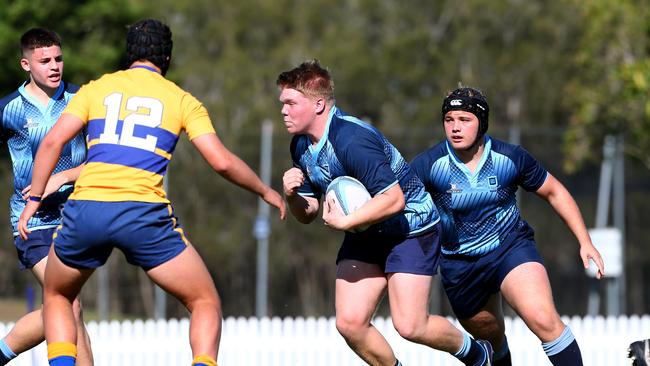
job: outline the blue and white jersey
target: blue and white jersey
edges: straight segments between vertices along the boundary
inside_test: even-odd
[[[13,166],[14,182],[14,189],[10,201],[10,217],[14,235],[17,235],[17,223],[26,203],[21,192],[25,187],[31,184],[34,159],[38,148],[44,137],[58,119],[64,109],[79,88],[78,86],[62,82],[54,96],[50,100],[46,107],[26,92],[24,83],[14,92],[0,100],[0,137],[2,141],[7,143]],[[51,195],[43,201],[40,209],[28,223],[28,229],[35,230],[59,226],[61,217],[60,208],[72,191],[73,185],[69,184],[61,187],[59,191]],[[79,135],[65,145],[58,163],[53,173],[73,168],[83,163],[86,155],[86,145],[84,135]]]
[[[442,253],[447,254],[459,254],[471,256],[480,256],[498,247],[520,220],[520,212],[516,202],[516,192],[519,185],[528,191],[535,191],[541,187],[547,176],[547,172],[523,147],[506,143],[486,136],[483,154],[476,170],[473,174],[456,155],[452,147],[445,140],[417,156],[410,165],[422,181],[440,211],[443,232],[442,239]]]
[[[304,183],[298,190],[299,194],[320,199],[333,179],[342,176],[351,176],[361,181],[373,197],[399,184],[404,193],[406,204],[404,211],[384,221],[371,226],[367,231],[374,230],[383,234],[401,236],[417,236],[430,230],[440,219],[433,201],[421,182],[415,175],[406,161],[395,147],[374,127],[357,118],[345,114],[334,106],[330,111],[329,119],[323,136],[315,146],[306,134],[293,136],[290,149],[294,165],[302,170],[306,178]]]

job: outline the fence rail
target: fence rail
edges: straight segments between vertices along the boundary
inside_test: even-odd
[[[223,366],[343,366],[364,365],[350,349],[336,331],[333,318],[231,318],[224,319],[222,339],[218,363]],[[185,319],[173,320],[150,320],[91,322],[87,325],[97,366],[125,366],[136,365],[181,366],[191,364],[191,354],[188,342],[189,321]],[[580,345],[585,365],[596,366],[606,366],[631,365],[630,360],[626,358],[627,348],[631,342],[650,337],[650,315],[643,316],[597,317],[563,317],[564,322],[570,326]],[[460,365],[451,355],[403,340],[393,328],[390,318],[376,318],[373,323],[385,336],[404,365],[412,366],[425,365]],[[531,366],[551,365],[541,348],[540,343],[519,318],[506,318],[506,326],[513,364]],[[45,345],[41,344],[32,351],[20,355],[9,365],[14,366],[47,366]],[[6,334],[12,325],[0,323],[0,334]]]

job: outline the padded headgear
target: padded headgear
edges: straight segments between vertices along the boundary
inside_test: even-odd
[[[487,132],[488,128],[489,106],[486,97],[477,89],[467,87],[463,87],[455,90],[448,95],[444,100],[442,106],[442,119],[444,122],[444,118],[447,112],[454,110],[460,110],[472,113],[479,119],[479,129],[477,137],[481,137]]]
[[[164,77],[169,67],[173,44],[171,31],[167,25],[155,19],[144,19],[130,26],[127,35],[127,53],[126,51],[128,67],[134,62],[143,60],[147,60],[161,69],[161,73]]]

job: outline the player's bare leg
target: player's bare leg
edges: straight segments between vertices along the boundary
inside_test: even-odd
[[[542,346],[549,359],[554,366],[579,366],[583,364],[580,349],[570,329],[562,321],[554,305],[550,284],[546,270],[542,264],[535,262],[530,262],[519,265],[508,274],[501,285],[501,292],[506,300],[524,321],[529,328],[542,342]],[[520,286],[523,282],[527,286]]]
[[[428,310],[431,281],[431,276],[402,273],[395,273],[388,276],[388,294],[393,324],[400,335],[408,340],[451,353],[455,353],[461,348],[463,341],[463,334],[451,322],[442,316],[430,315]]]
[[[152,280],[162,288],[170,293],[182,302],[191,314],[190,321],[190,343],[194,357],[201,355],[209,356],[216,361],[221,334],[221,326],[222,316],[221,305],[218,293],[213,281],[203,261],[194,248],[190,245],[176,257],[146,272]]]
[[[511,361],[510,352],[506,341],[505,330],[504,316],[502,308],[502,298],[500,293],[490,296],[486,304],[478,313],[471,317],[466,319],[459,319],[459,321],[464,328],[477,339],[484,339],[490,342],[494,348],[494,360],[493,362],[495,366],[507,365],[511,365]]]
[[[35,347],[45,340],[45,336],[43,322],[42,309],[37,309],[21,317],[4,339],[6,343],[14,353],[19,354],[31,349]],[[75,299],[76,308],[74,312],[76,319],[81,319],[81,322],[77,322],[78,337],[79,341],[77,345],[79,354],[77,365],[82,366],[89,366],[93,365],[93,360],[90,342],[83,320],[79,300]],[[44,277],[47,260],[46,256],[34,266],[31,271],[42,287],[44,283]]]
[[[26,314],[17,320],[10,332],[5,336],[4,341],[9,348],[17,355],[26,351],[40,344],[44,339],[44,335],[42,315],[42,311],[39,307],[39,309]]]
[[[387,281],[385,275],[378,265],[351,260],[344,260],[338,263],[335,291],[336,327],[352,350],[368,364],[382,366],[395,366],[396,359],[392,349],[385,339],[372,324],[371,320],[378,304],[385,292],[387,285]]]
[[[52,344],[69,344],[76,346],[78,329],[73,308],[73,303],[78,295],[83,285],[93,272],[93,270],[87,269],[82,270],[70,267],[64,264],[56,255],[53,248],[52,248],[48,257],[48,262],[45,271],[43,322],[45,330],[45,337],[48,343],[48,353]]]
[[[560,336],[565,326],[555,308],[550,285],[546,271],[542,264],[535,262],[529,262],[516,267],[506,276],[501,286],[502,294],[506,300],[524,321],[531,331],[543,342],[549,342]]]
[[[73,301],[73,314],[74,314],[77,332],[77,359],[76,366],[94,366],[94,359],[91,346],[91,341],[87,331],[83,317],[83,312],[81,303],[78,297]]]

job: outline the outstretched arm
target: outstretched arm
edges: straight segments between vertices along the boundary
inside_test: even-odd
[[[572,196],[564,186],[554,177],[549,172],[545,183],[535,192],[549,203],[566,224],[578,241],[580,245],[580,254],[584,267],[588,268],[590,258],[594,261],[598,269],[597,274],[597,278],[602,278],[604,275],[604,264],[601,256],[597,249],[594,247],[577,204]]]
[[[61,116],[45,137],[39,146],[34,162],[31,187],[30,196],[34,198],[40,198],[44,196],[47,183],[58,161],[64,145],[80,132],[83,127],[83,121],[72,114],[64,113]],[[40,206],[40,201],[34,200],[30,198],[19,219],[18,228],[20,235],[25,240],[30,231],[27,228],[27,222],[36,212]]]
[[[281,219],[285,219],[286,213],[285,204],[280,194],[267,185],[263,183],[254,171],[243,161],[225,147],[215,133],[207,133],[192,139],[193,144],[208,163],[216,172],[231,182],[241,187],[259,195],[265,202],[279,209]]]
[[[51,194],[59,190],[63,185],[75,182],[78,178],[85,164],[82,164],[78,166],[71,169],[65,170],[50,176],[42,196],[42,199],[44,199]],[[23,199],[27,200],[31,193],[31,183],[20,192],[23,194]]]

